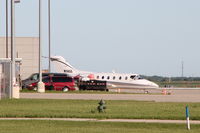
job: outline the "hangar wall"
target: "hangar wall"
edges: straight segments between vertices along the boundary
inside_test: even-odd
[[[39,62],[38,64],[39,54],[39,38],[37,37],[17,37],[15,38],[16,48],[16,58],[22,58],[22,64],[20,69],[21,73],[21,79],[24,79],[31,75],[32,73],[36,73],[40,70],[38,70]],[[6,38],[4,37],[0,37],[0,58],[6,58]],[[10,57],[10,40],[9,38],[9,59]]]

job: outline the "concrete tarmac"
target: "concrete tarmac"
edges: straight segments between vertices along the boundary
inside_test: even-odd
[[[69,99],[96,100],[104,99],[105,100],[127,100],[146,101],[165,102],[200,102],[200,89],[187,89],[181,88],[183,89],[175,89],[165,90],[163,91],[162,89],[158,90],[149,90],[150,94],[136,94],[139,92],[143,93],[141,90],[121,90],[121,92],[130,92],[130,94],[119,94],[121,93],[113,94],[84,94],[60,93],[20,93],[20,98],[37,99]],[[164,96],[163,92],[167,92],[166,93]],[[133,95],[134,91],[138,91],[134,93]]]

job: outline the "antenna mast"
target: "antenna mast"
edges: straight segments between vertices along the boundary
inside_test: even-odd
[[[182,60],[182,77],[184,77],[184,62]]]

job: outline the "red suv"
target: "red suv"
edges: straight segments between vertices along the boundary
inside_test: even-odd
[[[42,81],[44,82],[45,86],[45,90],[58,90],[63,91],[76,90],[75,86],[75,82],[73,78],[72,77],[64,76],[54,76],[48,75],[50,76],[43,77]],[[33,82],[35,83],[31,83],[30,86],[29,84],[27,88],[30,90],[37,90],[37,83],[39,82]]]

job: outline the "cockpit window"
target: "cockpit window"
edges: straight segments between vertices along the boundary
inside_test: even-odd
[[[135,80],[142,79],[144,79],[139,75],[131,75],[130,78]]]
[[[130,79],[135,79],[136,75],[132,75],[131,74]]]
[[[144,79],[139,75],[138,75],[138,79]]]

